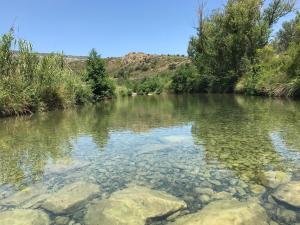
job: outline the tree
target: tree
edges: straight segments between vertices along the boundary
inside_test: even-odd
[[[249,65],[248,69],[240,80],[236,86],[236,90],[242,92],[252,94],[263,94],[279,96],[300,96],[300,18],[300,14],[298,14],[295,19],[292,20],[283,24],[283,28],[277,33],[275,40],[263,48],[258,50],[257,53],[256,62]]]
[[[264,10],[263,17],[264,20],[268,23],[269,27],[270,27],[276,23],[280,18],[286,15],[294,9],[296,0],[272,0],[268,7]]]
[[[208,87],[204,88],[211,91],[224,92],[232,92],[236,84],[245,72],[246,65],[255,63],[258,50],[264,48],[269,42],[272,27],[278,20],[281,17],[292,11],[295,2],[291,0],[272,0],[270,4],[263,10],[264,5],[262,0],[229,0],[223,9],[215,10],[209,17],[204,17],[204,10],[202,5],[199,11],[199,24],[197,30],[197,36],[191,38],[188,49],[189,55],[196,66],[201,77],[206,80]]]
[[[277,35],[274,42],[275,46],[280,52],[285,51],[286,51],[292,42],[294,42],[297,38],[300,38],[299,31],[300,17],[300,13],[298,13],[295,19],[283,23],[282,27],[277,34]],[[298,39],[299,40],[300,42],[300,39]]]
[[[107,75],[105,71],[105,64],[104,60],[100,57],[95,49],[92,49],[89,55],[88,59],[86,63],[86,67],[87,79],[90,84],[92,88],[94,99],[97,100],[102,99],[106,97],[110,97],[114,95],[114,86],[112,82]]]

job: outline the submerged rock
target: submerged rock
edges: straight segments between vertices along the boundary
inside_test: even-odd
[[[210,197],[209,195],[203,194],[205,195],[201,195],[200,194],[199,199],[201,202],[201,203],[205,203],[209,202],[211,198]]]
[[[297,218],[296,212],[290,210],[278,208],[276,213],[277,217],[285,223],[287,224],[291,224],[296,221],[296,216]]]
[[[265,187],[262,186],[257,184],[251,184],[250,187],[251,192],[257,195],[263,194],[266,190]]]
[[[267,215],[265,211],[258,203],[254,201],[244,202],[240,202],[236,200],[219,200],[211,203],[207,206],[197,213],[185,216],[175,221],[172,225],[234,225],[269,225]]]
[[[2,212],[0,214],[0,224],[3,225],[48,225],[51,223],[47,214],[39,210],[21,209],[16,209],[14,210]]]
[[[198,187],[194,189],[194,192],[198,194],[200,194],[213,195],[215,193],[213,189],[209,188],[206,188]]]
[[[99,195],[100,190],[99,186],[95,184],[83,182],[79,182],[73,183],[64,187],[60,190],[52,195],[42,204],[42,208],[43,208],[56,214],[64,214],[70,212],[76,208],[80,208],[82,206],[89,200],[96,196],[98,193]]]
[[[0,204],[1,205],[18,206],[24,208],[29,208],[34,206],[37,205],[43,201],[47,198],[46,191],[47,193],[47,187],[41,184],[38,184],[33,186],[24,189],[20,191],[1,201]]]
[[[213,199],[218,200],[232,199],[233,198],[232,194],[228,192],[223,191],[221,192],[215,193],[212,197]]]
[[[285,203],[293,207],[300,208],[300,181],[293,181],[295,182],[290,182],[290,183],[279,186],[276,191],[272,194],[273,198],[274,198],[278,201]]]
[[[161,151],[165,150],[169,148],[170,148],[171,145],[167,144],[145,144],[137,153],[138,157],[139,155],[155,153]]]
[[[188,142],[193,141],[192,137],[191,136],[179,135],[173,135],[169,136],[166,136],[161,139],[164,141],[166,141],[170,143],[175,143]]]
[[[55,174],[70,172],[68,171],[79,169],[85,167],[89,165],[89,163],[85,161],[81,161],[67,158],[65,159],[61,159],[51,162],[49,162],[46,166],[44,170],[44,173],[46,174],[57,173]]]
[[[268,172],[264,172],[260,177],[260,180],[263,185],[270,188],[275,188],[282,184],[287,183],[291,180],[291,176],[288,174],[284,172],[280,171],[266,171]]]
[[[89,206],[85,219],[85,225],[144,225],[146,222],[155,218],[167,217],[179,211],[179,210],[187,208],[186,203],[173,196],[161,191],[156,191],[145,187],[133,186],[114,193],[107,199],[99,201]]]
[[[55,224],[58,225],[64,225],[69,223],[70,219],[69,217],[67,217],[59,216],[55,218]]]

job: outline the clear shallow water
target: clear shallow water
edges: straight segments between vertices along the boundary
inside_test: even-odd
[[[202,200],[196,188],[210,188],[217,192],[226,191],[241,201],[258,196],[252,190],[253,185],[262,185],[261,178],[266,171],[281,171],[291,175],[292,180],[300,180],[300,102],[296,101],[225,95],[189,95],[185,96],[151,96],[120,99],[96,106],[87,106],[78,109],[38,114],[31,117],[0,119],[0,201],[27,187],[42,185],[47,187],[47,192],[54,192],[67,184],[81,180],[99,184],[105,196],[122,189],[129,184],[136,184],[167,192],[187,202],[189,212],[195,212],[206,206],[211,200]],[[292,208],[295,216],[289,220],[279,212],[284,206],[270,199],[271,188],[266,187],[266,192],[259,197],[270,218],[280,224],[295,224],[300,221],[300,212]],[[75,221],[83,224],[84,208],[70,213],[69,217]],[[9,206],[0,206],[0,210],[4,211],[10,208]]]

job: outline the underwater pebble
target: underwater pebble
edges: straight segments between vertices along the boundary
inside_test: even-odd
[[[213,195],[214,194],[214,190],[210,188],[204,188],[198,187],[194,189],[194,192],[198,194],[200,194]]]
[[[200,194],[199,199],[202,203],[206,203],[210,201],[210,197],[209,196],[204,194],[205,195],[201,195]]]

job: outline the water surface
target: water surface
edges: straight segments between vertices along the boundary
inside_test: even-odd
[[[253,185],[262,185],[261,178],[266,171],[281,171],[291,175],[292,180],[300,180],[300,102],[288,100],[224,95],[188,95],[184,96],[155,96],[123,98],[94,106],[87,106],[71,110],[36,114],[30,117],[0,119],[0,201],[25,188],[40,184],[46,186],[49,192],[54,192],[67,184],[80,180],[99,184],[104,194],[108,195],[113,192],[120,190],[131,184],[146,186],[156,190],[163,190],[187,202],[189,212],[195,212],[207,205],[195,190],[200,187],[208,187],[217,192],[226,191],[241,201],[258,196],[250,190]],[[278,209],[285,207],[268,199],[268,192],[273,190],[267,187],[265,194],[259,197],[270,218],[280,224],[293,224],[300,221],[300,213],[293,209],[296,215],[291,222],[278,215]],[[81,209],[68,215],[73,220],[83,224],[82,218],[85,212]],[[0,206],[0,211],[8,210],[10,206]],[[163,225],[166,221],[160,221]]]

